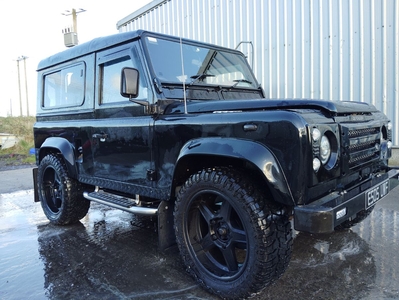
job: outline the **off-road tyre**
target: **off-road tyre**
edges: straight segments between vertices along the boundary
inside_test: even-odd
[[[244,174],[228,168],[210,168],[191,175],[181,188],[176,199],[174,215],[174,223],[176,238],[180,253],[189,273],[203,286],[211,292],[223,298],[236,299],[246,298],[260,291],[284,273],[290,261],[293,243],[291,225],[287,214],[282,211],[281,207],[275,206],[265,200],[263,191],[246,179]]]
[[[60,156],[53,154],[49,154],[42,159],[39,165],[38,170],[37,186],[38,190],[39,198],[44,213],[51,223],[58,225],[64,225],[76,223],[86,215],[90,206],[90,201],[89,201],[83,197],[83,185],[74,179],[69,177],[63,160]]]
[[[375,205],[366,210],[361,211],[358,213],[357,213],[356,217],[351,220],[347,220],[335,227],[335,230],[340,231],[348,229],[356,225],[364,220],[371,214],[374,209]]]

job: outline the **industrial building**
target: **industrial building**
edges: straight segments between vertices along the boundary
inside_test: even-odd
[[[238,49],[244,53],[269,98],[305,98],[329,100],[356,101],[371,103],[386,114],[393,121],[394,129],[393,142],[396,148],[399,144],[399,12],[399,3],[395,0],[322,0],[318,1],[308,0],[156,0],[127,16],[117,23],[117,29],[121,32],[142,29],[164,33]]]

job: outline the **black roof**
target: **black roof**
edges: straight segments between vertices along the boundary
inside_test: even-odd
[[[53,55],[40,61],[38,65],[38,70],[40,70],[62,62],[94,52],[132,40],[132,41],[140,37],[144,32],[143,30],[139,30],[135,31],[131,31],[102,37],[99,37],[87,42],[73,47]]]
[[[170,39],[179,40],[179,37],[163,34],[142,30],[138,30],[134,31],[130,31],[102,37],[99,37],[87,42],[73,47],[53,55],[40,61],[38,65],[38,71],[69,60],[111,47],[131,41],[138,39],[144,34],[146,33],[156,37],[157,36],[166,38]],[[188,39],[182,39],[183,41],[187,41],[192,42],[206,46],[216,49],[223,49],[232,52],[241,53],[237,50],[231,49]]]

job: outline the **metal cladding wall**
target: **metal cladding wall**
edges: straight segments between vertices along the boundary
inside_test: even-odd
[[[238,49],[247,55],[249,63],[253,66],[255,74],[270,98],[310,98],[314,99],[359,101],[371,103],[388,115],[394,124],[394,144],[398,146],[399,140],[399,5],[398,0],[229,0],[155,0],[148,5],[119,21],[117,25],[120,32],[142,29],[169,34],[234,48],[242,41],[253,42],[254,49],[249,43],[241,44]]]

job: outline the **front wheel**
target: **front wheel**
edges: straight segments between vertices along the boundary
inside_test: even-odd
[[[247,297],[261,290],[282,274],[287,267],[291,256],[292,242],[291,224],[286,214],[266,203],[263,198],[261,190],[255,187],[248,181],[244,179],[244,175],[227,168],[207,169],[193,175],[187,180],[178,193],[174,212],[176,240],[183,260],[189,272],[206,288],[224,298],[238,299]]]
[[[83,197],[83,187],[79,182],[74,179],[69,177],[63,162],[57,155],[49,154],[42,159],[38,168],[38,193],[42,208],[44,213],[51,223],[59,225],[65,225],[78,222],[81,219],[86,215],[90,206],[90,202]]]

